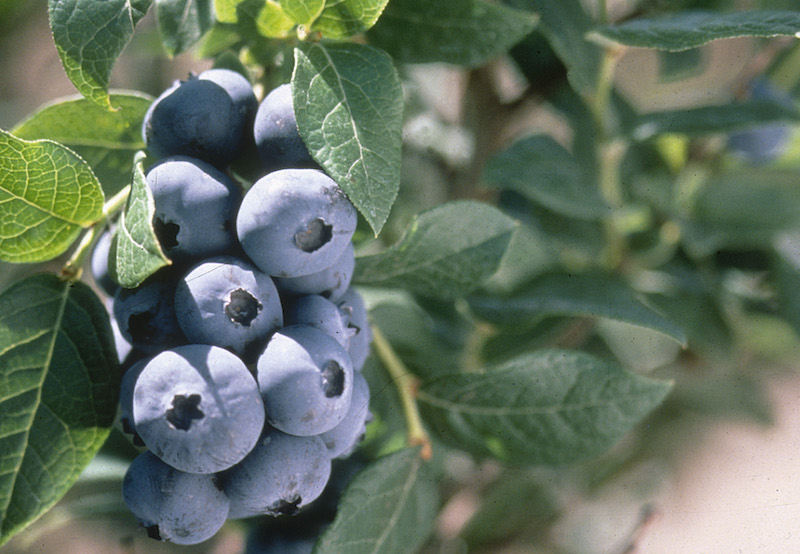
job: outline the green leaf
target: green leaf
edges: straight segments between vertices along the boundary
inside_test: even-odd
[[[285,14],[299,24],[308,27],[318,18],[326,4],[326,0],[280,0],[280,6]]]
[[[493,157],[487,164],[484,179],[491,184],[501,189],[512,190],[558,213],[568,216],[590,219],[608,215],[609,210],[597,189],[591,176],[587,174],[572,154],[550,137],[545,135],[538,135],[521,139],[502,152]]]
[[[89,166],[73,152],[60,144],[50,141],[24,141],[0,129],[0,259],[16,263],[28,263],[46,261],[63,253],[75,240],[83,228],[99,220],[103,215],[103,192]]]
[[[423,377],[456,371],[459,367],[460,355],[460,348],[452,343],[454,333],[447,333],[447,340],[443,340],[442,333],[443,326],[419,305],[412,295],[406,291],[397,289],[362,289],[365,300],[369,305],[369,316],[372,324],[378,327],[407,366],[418,375]]]
[[[289,36],[296,26],[296,22],[286,14],[279,0],[214,0],[217,21],[223,23],[238,24],[237,30],[246,36],[254,30],[261,36],[276,38],[285,38]],[[207,44],[203,49],[208,49]]]
[[[779,297],[778,308],[780,312],[793,327],[800,336],[800,232],[781,234],[774,242],[774,253],[773,268],[776,291]]]
[[[56,47],[67,75],[82,95],[102,107],[112,109],[108,92],[109,79],[114,62],[132,37],[135,26],[145,14],[153,0],[48,0],[50,24]]]
[[[586,39],[586,34],[595,24],[586,12],[580,0],[509,0],[508,3],[514,7],[536,13],[541,18],[538,29],[545,35],[557,55],[567,68],[569,80],[573,88],[584,96],[593,94],[597,83],[597,75],[602,62],[602,53],[600,48]]]
[[[768,249],[777,235],[782,232],[800,230],[800,190],[797,186],[797,175],[795,170],[741,168],[721,174],[703,188],[698,195],[690,220],[682,222],[684,244],[694,255],[703,256],[710,255],[723,248],[743,248]]]
[[[152,225],[152,221],[155,207],[151,191],[147,185],[143,167],[144,154],[140,151],[136,157],[130,194],[126,208],[121,215],[113,237],[109,253],[109,272],[112,279],[124,288],[135,288],[158,269],[171,263],[162,251]]]
[[[527,325],[547,316],[576,316],[603,317],[648,328],[661,333],[685,345],[687,340],[683,330],[677,325],[643,302],[637,292],[621,279],[612,275],[601,273],[548,273],[538,278],[516,293],[507,297],[470,297],[469,302],[471,307],[479,317],[493,323],[507,327]]]
[[[326,38],[346,38],[363,32],[372,27],[381,15],[389,0],[327,0],[323,11],[313,25],[311,30],[321,32]]]
[[[145,148],[141,130],[144,116],[154,98],[142,93],[125,91],[111,94],[112,103],[120,109],[116,111],[109,111],[80,96],[59,99],[41,108],[12,130],[13,135],[25,140],[50,139],[67,146],[88,162],[101,184],[106,195],[111,196],[129,183],[134,152]]]
[[[417,449],[405,449],[381,458],[357,474],[344,493],[334,521],[324,532],[313,550],[314,554],[339,554],[345,552],[349,554],[373,553],[390,554],[402,554],[418,551],[432,530],[438,507],[438,490],[430,477]]]
[[[403,97],[399,77],[388,54],[371,47],[354,43],[334,44],[304,44],[295,50],[295,64],[292,79],[293,100],[299,131],[312,156],[335,180],[378,235],[388,216],[399,189],[402,139],[401,132]]]
[[[486,488],[476,512],[472,515],[460,534],[461,538],[467,543],[469,552],[484,550],[488,551],[498,543],[506,543],[511,539],[530,529],[544,531],[548,524],[552,524],[560,512],[558,499],[555,490],[555,484],[544,478],[534,476],[527,470],[517,470],[505,468],[499,478],[491,482]]]
[[[643,377],[584,353],[558,350],[546,350],[528,353],[482,373],[462,373],[443,376],[424,384],[418,394],[421,411],[429,427],[446,442],[479,456],[492,456],[509,463],[561,465],[574,462],[602,454],[624,436],[630,429],[663,401],[672,384]]]
[[[681,51],[700,46],[714,40],[747,36],[760,37],[793,36],[800,31],[800,11],[755,10],[725,13],[715,11],[687,11],[660,18],[631,20],[620,24],[601,27],[590,33],[590,39],[603,43],[610,41],[628,46],[650,48],[671,51]]]
[[[637,119],[634,126],[628,133],[636,140],[643,141],[662,134],[671,133],[690,135],[697,135],[728,132],[757,125],[778,122],[800,122],[800,113],[795,108],[786,106],[780,103],[761,100],[754,100],[741,103],[648,113],[641,116]]]
[[[477,287],[497,270],[516,226],[514,221],[495,208],[487,204],[471,201],[455,201],[436,207],[417,216],[400,242],[383,252],[358,258],[353,281],[359,284],[384,287],[396,287],[431,296],[452,298],[462,296]]]
[[[216,20],[221,23],[238,23],[238,18],[237,7],[246,0],[214,0],[213,4]]]
[[[391,0],[377,24],[368,33],[369,42],[387,51],[396,59],[409,63],[444,62],[467,66],[478,66],[495,57],[502,55],[534,29],[538,18],[533,14],[498,4],[479,0],[457,0],[439,1],[417,0]]]
[[[105,307],[92,290],[81,282],[72,283],[61,281],[53,274],[36,274],[16,283],[0,294],[0,453],[0,545],[56,503],[72,485],[105,441],[115,417],[119,380],[113,337]]]
[[[170,57],[183,53],[196,43],[213,25],[215,20],[212,0],[155,0],[155,7],[158,27],[162,44]]]

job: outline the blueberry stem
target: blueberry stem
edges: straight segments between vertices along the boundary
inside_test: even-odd
[[[432,458],[432,447],[430,439],[423,425],[416,400],[416,394],[418,387],[418,381],[405,365],[377,325],[370,323],[376,353],[387,371],[398,392],[404,413],[408,430],[408,442],[410,446],[422,446],[420,456],[426,461]]]
[[[80,279],[85,259],[90,255],[93,245],[104,229],[108,218],[124,207],[130,193],[130,185],[128,185],[106,202],[104,205],[102,218],[94,222],[87,232],[82,236],[81,240],[73,253],[61,269],[60,276],[63,280],[74,281]]]

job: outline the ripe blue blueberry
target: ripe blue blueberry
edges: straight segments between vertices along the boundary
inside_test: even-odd
[[[293,515],[317,498],[323,491],[330,476],[331,464],[324,442],[317,436],[301,437],[288,435],[274,429],[267,428],[263,436],[250,454],[238,464],[221,474],[222,486],[230,501],[229,518],[241,518],[264,514],[275,516],[282,515]]]
[[[255,379],[241,360],[231,352],[216,346],[192,344],[161,352],[147,363],[136,381],[133,398],[133,416],[136,431],[150,450],[172,467],[192,473],[214,473],[230,467],[242,460],[257,442],[264,425],[264,408]]]
[[[150,358],[137,361],[126,370],[121,380],[120,387],[120,424],[124,433],[132,435],[134,444],[138,446],[144,446],[143,442],[136,432],[133,414],[133,408],[134,388],[139,376]]]
[[[186,339],[177,322],[174,309],[174,283],[170,276],[162,272],[156,274],[138,288],[132,289],[119,288],[113,300],[112,310],[122,336],[136,349],[148,354],[154,354],[166,349],[186,343]]]
[[[310,169],[285,169],[270,173],[257,181],[247,192],[240,206],[236,223],[238,237],[245,252],[262,271],[276,277],[295,277],[321,271],[333,265],[349,245],[356,227],[357,217],[355,209],[335,182],[321,171]]]
[[[351,287],[337,302],[337,306],[345,316],[346,324],[353,332],[347,349],[355,371],[361,371],[369,354],[372,335],[365,303],[358,291]]]
[[[217,485],[216,476],[185,473],[166,464],[150,452],[143,452],[136,457],[130,465],[123,480],[122,492],[124,501],[132,513],[142,524],[151,538],[183,545],[196,544],[211,538],[224,524],[228,516],[229,502],[227,497]]]
[[[301,137],[298,130],[293,104],[290,84],[284,84],[271,91],[260,104],[256,113],[253,129],[255,142],[264,168],[268,172],[280,169],[292,168],[317,167]]]
[[[220,68],[214,68],[201,72],[196,78],[210,81],[222,87],[232,100],[235,108],[241,115],[246,126],[251,125],[259,104],[249,80],[239,73],[228,69]]]
[[[223,167],[235,157],[241,147],[246,127],[245,119],[226,90],[214,81],[192,77],[167,90],[157,98],[145,118],[143,126],[143,135],[149,151],[157,158],[180,155],[201,159],[218,167]]]
[[[329,267],[315,273],[293,277],[275,279],[276,286],[284,295],[320,295],[332,301],[338,300],[349,287],[355,266],[354,248],[351,242],[336,261]]]
[[[267,421],[274,427],[286,433],[301,436],[318,435],[336,426],[346,415],[350,405],[353,387],[353,374],[352,363],[345,349],[330,335],[313,327],[305,325],[294,325],[285,327],[273,335],[257,363],[257,379],[267,413]]]
[[[244,356],[255,347],[263,346],[270,334],[283,325],[282,308],[278,292],[271,278],[248,262],[232,257],[219,257],[207,260],[195,266],[177,285],[175,296],[175,309],[179,324],[190,341],[194,343],[213,344],[230,349],[239,355]]]
[[[332,336],[347,350],[351,337],[355,334],[356,330],[348,326],[345,313],[341,311],[337,305],[320,295],[308,295],[297,298],[286,308],[286,325],[293,325],[298,324],[312,326]]]
[[[91,273],[95,282],[100,288],[104,292],[109,296],[113,297],[119,287],[119,285],[111,279],[109,272],[109,252],[113,235],[110,230],[106,230],[101,235],[94,246],[90,262]]]
[[[331,458],[341,458],[349,456],[354,450],[366,432],[366,423],[371,420],[371,414],[369,410],[370,391],[365,377],[359,372],[354,375],[354,388],[350,408],[344,419],[332,429],[321,434],[320,437],[325,444]]]
[[[173,259],[178,260],[215,255],[230,251],[236,246],[234,222],[241,195],[238,185],[213,166],[199,160],[186,157],[171,157],[162,161],[150,169],[147,175],[147,183],[153,195],[155,207],[153,226],[160,243],[166,254]]]

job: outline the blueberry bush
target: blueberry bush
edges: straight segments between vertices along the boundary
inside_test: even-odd
[[[65,519],[107,521],[114,541],[168,541],[177,550],[203,548],[233,535],[244,553],[477,552],[632,552],[649,512],[646,489],[693,438],[698,426],[725,417],[769,424],[771,416],[760,368],[788,367],[800,333],[800,147],[795,130],[800,118],[800,14],[789,1],[679,0],[47,0],[53,47],[78,95],[53,99],[8,129],[0,129],[0,543],[17,547]],[[704,98],[695,76],[720,70],[709,49],[746,39],[749,56],[727,80],[727,96],[667,106],[645,105],[620,76],[621,60],[635,52],[689,97]],[[613,542],[577,540],[564,516],[576,498],[589,499],[631,474],[639,475],[641,516]],[[138,34],[145,32],[161,67],[189,58],[196,68],[168,86],[146,92],[112,88],[112,69]],[[0,19],[20,7],[0,2]]]

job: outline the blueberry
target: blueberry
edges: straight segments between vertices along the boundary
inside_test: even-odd
[[[236,237],[233,229],[235,216],[242,194],[236,183],[214,167],[200,160],[184,157],[171,157],[160,162],[148,171],[147,183],[153,194],[155,206],[153,226],[160,243],[166,254],[173,259],[182,260],[198,257],[206,257],[227,252],[236,247]]]
[[[213,344],[227,348],[242,356],[260,344],[262,348],[271,333],[283,325],[282,308],[278,292],[271,278],[247,262],[233,257],[219,257],[210,259],[195,266],[176,287],[175,306],[178,322],[190,341],[196,343]]]
[[[338,300],[349,287],[355,266],[354,248],[351,242],[332,266],[315,273],[296,277],[276,278],[275,283],[281,293],[289,295],[307,295],[311,294],[320,295],[333,301]]]
[[[174,309],[174,282],[162,273],[157,273],[142,285],[134,289],[119,289],[113,300],[112,309],[121,334],[134,348],[153,355],[164,349],[185,344],[186,339],[177,322]]]
[[[106,230],[100,236],[94,246],[91,257],[90,264],[91,273],[95,282],[102,291],[108,296],[113,297],[119,288],[119,285],[111,279],[109,272],[109,252],[113,235],[111,230]]]
[[[130,510],[145,528],[151,538],[186,545],[200,543],[212,537],[223,525],[227,519],[229,508],[228,498],[217,485],[216,476],[185,473],[166,464],[150,452],[142,452],[131,462],[123,481],[123,499]]]
[[[150,359],[143,359],[138,361],[124,372],[120,385],[120,420],[122,431],[126,434],[132,435],[134,443],[138,446],[143,446],[144,444],[136,432],[133,414],[133,408],[134,388],[139,376],[149,360]]]
[[[312,326],[332,336],[347,350],[351,337],[356,331],[347,324],[346,316],[337,305],[320,295],[308,295],[297,298],[290,304],[286,311],[286,325],[292,325],[299,324]]]
[[[271,91],[260,104],[256,113],[253,129],[255,142],[264,167],[268,172],[280,169],[293,168],[306,168],[317,167],[299,133],[294,110],[290,84],[284,84]]]
[[[301,437],[289,435],[268,427],[263,436],[251,453],[238,464],[221,474],[223,488],[230,501],[229,518],[241,518],[264,514],[275,516],[282,515],[293,515],[317,498],[323,491],[330,476],[331,464],[324,442],[317,436]]]
[[[197,77],[198,79],[211,81],[224,89],[231,99],[238,113],[240,113],[246,126],[251,125],[258,107],[258,103],[252,87],[248,79],[239,73],[228,69],[220,68],[215,68],[201,72]]]
[[[372,419],[369,408],[370,391],[365,377],[359,372],[354,375],[354,382],[353,393],[350,407],[346,416],[339,424],[332,429],[321,434],[320,436],[325,444],[331,458],[341,458],[349,456],[354,450],[366,432],[366,423]]]
[[[235,157],[241,147],[246,127],[244,116],[224,88],[210,80],[191,77],[175,86],[171,87],[156,99],[143,124],[143,135],[149,151],[157,158],[180,155],[201,159],[218,167],[223,167]]]
[[[310,169],[285,169],[273,172],[258,180],[247,192],[241,204],[237,217],[237,233],[243,249],[255,264],[264,272],[275,277],[294,277],[322,271],[334,264],[348,246],[355,230],[357,218],[356,210],[335,182],[321,171]]]
[[[257,364],[257,378],[267,413],[267,420],[274,427],[286,433],[302,436],[317,435],[335,427],[346,415],[351,401],[353,385],[353,374],[352,363],[346,351],[333,337],[318,329],[305,325],[290,325],[273,334]]]
[[[264,408],[255,380],[243,362],[234,354],[220,347],[194,344],[163,351],[151,359],[140,373],[134,388],[133,411],[135,429],[149,449],[172,467],[192,473],[213,473],[228,468],[242,460],[257,442],[264,425]]]
[[[133,351],[133,347],[129,339],[124,336],[120,330],[119,323],[114,315],[113,311],[114,299],[113,298],[106,298],[104,303],[110,318],[110,322],[119,364],[124,365],[128,356],[132,355]]]
[[[360,372],[369,354],[372,335],[365,303],[358,291],[351,287],[340,299],[336,304],[344,315],[347,326],[354,331],[352,335],[347,349],[353,363],[354,370]]]

